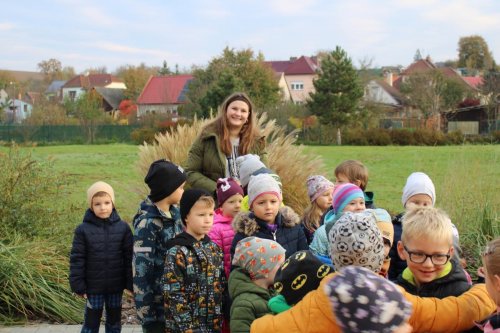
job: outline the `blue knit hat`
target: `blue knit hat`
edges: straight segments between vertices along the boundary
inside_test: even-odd
[[[345,208],[349,202],[355,199],[360,198],[364,198],[364,194],[362,190],[357,186],[350,183],[347,183],[336,186],[332,195],[333,201],[332,205],[334,213],[337,214],[342,213]]]

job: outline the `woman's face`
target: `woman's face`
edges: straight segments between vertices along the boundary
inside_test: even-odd
[[[228,105],[226,112],[226,118],[229,129],[241,129],[248,120],[249,116],[250,116],[249,105],[243,101],[239,100],[235,100]]]

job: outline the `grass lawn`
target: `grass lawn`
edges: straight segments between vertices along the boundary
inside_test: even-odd
[[[500,206],[500,146],[496,145],[481,146],[466,145],[460,146],[426,147],[408,147],[390,146],[386,147],[318,146],[306,146],[306,152],[323,156],[327,178],[333,179],[335,166],[342,161],[348,159],[356,159],[361,161],[369,168],[370,178],[367,190],[375,191],[375,204],[394,213],[402,211],[401,195],[407,176],[414,171],[423,171],[430,175],[436,185],[437,197],[437,204],[448,212],[461,231],[469,228],[462,221],[464,217],[471,214],[471,210],[480,209],[487,203],[496,217]],[[55,171],[66,173],[72,183],[69,187],[68,203],[81,208],[82,214],[86,206],[86,190],[90,184],[98,180],[107,181],[114,187],[118,209],[124,220],[131,221],[141,199],[146,190],[143,184],[143,175],[139,174],[136,164],[138,157],[138,145],[113,144],[109,145],[75,145],[22,148],[31,151],[35,158],[53,158]],[[2,147],[3,152],[8,148]]]

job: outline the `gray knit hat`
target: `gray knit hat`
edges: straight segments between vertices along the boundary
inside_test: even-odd
[[[334,188],[334,184],[323,176],[321,175],[315,175],[308,177],[306,182],[307,186],[308,194],[309,197],[311,202],[313,202],[319,197],[326,191],[329,189],[333,189]]]
[[[325,293],[329,297],[334,314],[337,322],[341,327],[343,332],[349,333],[368,332],[380,332],[387,333],[392,332],[406,322],[407,322],[411,314],[412,307],[395,284],[379,276],[366,268],[353,266],[349,266],[344,268],[325,285]]]
[[[262,168],[266,167],[263,162],[261,162],[259,155],[250,154],[239,156],[236,160],[236,164],[239,171],[239,179],[242,187],[244,188],[248,185],[251,175],[256,171]]]
[[[278,183],[276,181],[271,175],[267,174],[261,174],[250,177],[250,181],[248,185],[248,195],[249,199],[248,202],[250,209],[254,200],[261,195],[266,194],[273,194],[277,196],[280,201],[282,200],[281,190]]]
[[[382,235],[376,224],[376,219],[373,213],[368,211],[356,213],[348,212],[343,214],[333,226],[328,235],[330,246],[330,254],[336,270],[349,265],[360,266],[365,267],[376,273],[380,271],[384,261],[384,245]]]

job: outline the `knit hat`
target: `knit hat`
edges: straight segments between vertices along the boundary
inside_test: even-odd
[[[338,220],[333,226],[329,232],[328,237],[330,244],[330,255],[337,270],[345,266],[352,265],[365,267],[377,273],[379,272],[384,261],[384,247],[382,235],[376,224],[376,220],[372,212],[367,211],[357,213],[347,212],[342,214]]]
[[[288,258],[279,269],[275,277],[274,284],[275,290],[283,296],[289,305],[293,305],[297,303],[308,293],[313,290],[317,289],[322,279],[327,275],[334,271],[332,267],[323,263],[311,252],[307,250],[297,252]]]
[[[327,190],[333,188],[334,188],[334,184],[323,176],[319,175],[315,175],[308,177],[307,181],[306,181],[308,193],[311,203],[313,202],[319,197]]]
[[[285,249],[278,243],[272,240],[259,238],[253,236],[242,239],[237,243],[232,263],[234,265],[244,268],[253,280],[267,277],[270,272],[285,258]]]
[[[243,197],[244,196],[242,187],[232,178],[219,178],[217,181],[217,188],[216,192],[217,196],[218,204],[220,206],[228,199],[235,194],[239,194]]]
[[[102,181],[98,181],[90,186],[87,191],[87,201],[90,208],[92,208],[92,200],[95,195],[99,192],[104,192],[108,194],[111,198],[113,205],[115,204],[115,200],[114,191],[112,187],[108,184]]]
[[[186,175],[183,169],[175,164],[162,158],[152,163],[144,180],[150,189],[150,193],[149,197],[153,202],[157,202],[167,197],[179,188],[187,179]]]
[[[239,171],[240,181],[242,187],[246,187],[249,183],[250,177],[255,171],[261,168],[265,168],[266,167],[263,162],[261,162],[259,155],[249,154],[246,155],[240,156],[236,159],[236,164]]]
[[[348,266],[343,269],[330,280],[325,286],[325,292],[329,299],[337,322],[341,327],[343,332],[349,333],[366,332],[375,332],[392,333],[397,328],[406,323],[411,315],[412,307],[394,283],[375,274],[366,268],[353,266]]]
[[[259,174],[268,174],[275,179],[281,190],[282,188],[282,184],[280,176],[270,169],[263,167],[253,172],[251,176],[255,176]]]
[[[408,200],[411,197],[418,194],[425,194],[429,196],[432,200],[434,206],[436,198],[435,193],[435,187],[432,181],[429,176],[422,172],[414,172],[408,177],[405,185],[403,189],[402,200],[403,207],[405,207]]]
[[[267,174],[260,174],[255,176],[251,176],[250,181],[248,185],[248,198],[249,207],[251,208],[254,200],[258,197],[264,194],[273,194],[277,196],[280,201],[282,200],[282,196],[280,187],[276,181],[271,175]]]
[[[333,201],[332,205],[334,213],[337,214],[342,213],[344,209],[350,201],[359,198],[364,198],[364,194],[362,190],[357,186],[350,183],[346,183],[336,186],[332,195]]]
[[[191,209],[194,205],[200,198],[200,197],[205,196],[212,197],[208,192],[202,189],[189,189],[185,191],[184,192],[180,201],[180,212],[182,223],[186,225],[185,220]]]

